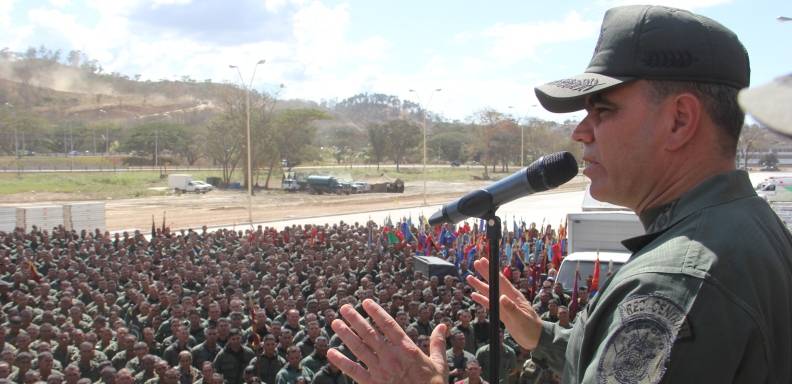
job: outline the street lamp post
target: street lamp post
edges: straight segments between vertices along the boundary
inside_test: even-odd
[[[106,128],[106,133],[105,137],[106,145],[105,157],[109,156],[109,124],[105,124]],[[103,114],[104,115],[106,115],[107,112],[103,109],[99,109],[99,112]]]
[[[520,126],[521,132],[521,150],[520,163],[520,167],[523,168],[524,166],[524,129],[525,128],[524,124],[519,123],[524,119],[522,118],[518,118],[516,123]],[[530,106],[533,108],[538,107],[536,106],[538,105],[534,104]],[[508,106],[509,109],[513,109],[515,107],[511,106]]]
[[[14,145],[15,153],[14,151],[15,156],[18,160],[19,156],[18,139],[18,128],[16,123],[12,121],[12,123],[14,126]],[[5,101],[4,106],[5,106],[11,109],[15,108],[14,107],[11,103]]]
[[[256,70],[258,65],[266,63],[263,59],[257,62],[254,66],[248,87],[245,83],[241,71],[237,65],[229,65],[229,68],[236,69],[240,79],[241,84],[246,94],[246,129],[247,163],[247,174],[248,206],[248,217],[251,227],[253,223],[252,214],[252,178],[251,141],[250,118],[250,94],[252,87],[252,83],[255,77]]]
[[[423,164],[422,168],[423,188],[423,206],[427,206],[427,183],[426,172],[427,150],[427,144],[426,140],[427,136],[426,113],[428,112],[429,105],[435,92],[439,92],[443,90],[440,88],[436,88],[430,93],[429,100],[424,106],[424,110],[422,118],[423,142]],[[410,92],[418,94],[419,102],[421,102],[421,97],[415,89],[409,89],[409,93]]]

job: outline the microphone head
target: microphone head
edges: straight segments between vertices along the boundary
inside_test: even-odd
[[[446,214],[445,210],[445,206],[438,211],[431,215],[431,216],[428,221],[429,225],[433,227],[436,225],[442,224],[448,221],[449,219]]]
[[[578,165],[576,160],[570,152],[563,151],[544,156],[530,165],[527,169],[528,184],[537,192],[543,191],[554,188],[571,180],[578,172]]]

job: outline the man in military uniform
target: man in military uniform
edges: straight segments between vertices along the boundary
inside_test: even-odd
[[[221,352],[217,355],[214,361],[214,367],[216,371],[224,376],[228,383],[233,384],[240,384],[242,381],[242,374],[244,370],[255,355],[253,351],[241,344],[241,333],[239,329],[234,328],[230,330],[228,342]]]
[[[546,354],[551,370],[562,374],[562,382],[637,383],[678,382],[735,383],[792,382],[792,327],[792,236],[764,200],[755,195],[747,173],[735,170],[736,145],[744,118],[737,104],[737,92],[749,84],[748,54],[733,32],[713,20],[686,11],[658,6],[626,6],[608,10],[589,68],[581,75],[548,83],[535,89],[539,100],[550,112],[569,112],[586,109],[587,115],[572,133],[572,139],[584,144],[585,175],[591,179],[590,194],[599,200],[629,207],[637,213],[647,234],[623,241],[633,253],[629,261],[603,283],[597,294],[578,315],[571,330],[539,319],[530,302],[501,274],[500,317],[519,345]],[[376,330],[352,308],[344,306],[340,312],[350,325],[337,320],[332,326],[367,368],[331,350],[329,359],[358,382],[387,379],[406,371],[410,382],[439,382],[447,370],[439,351],[445,326],[440,325],[433,331],[429,356],[418,353],[387,313],[370,299],[362,305],[380,330]],[[470,276],[476,302],[488,306],[488,285]],[[487,278],[489,263],[484,258],[475,262],[475,269]]]
[[[314,374],[311,370],[306,367],[302,366],[300,362],[302,357],[300,350],[297,346],[293,345],[287,349],[287,365],[282,368],[276,375],[276,384],[289,384],[296,383],[299,378],[303,379],[307,382],[311,382]]]
[[[80,376],[84,378],[89,378],[93,382],[99,380],[101,371],[100,364],[101,362],[95,356],[95,350],[92,343],[86,341],[79,344],[79,359],[76,363],[80,371]]]
[[[260,378],[263,383],[270,384],[274,384],[278,371],[287,364],[286,360],[277,353],[277,343],[274,335],[270,334],[267,334],[262,341],[263,345],[263,352],[254,358],[249,364],[254,367],[256,376]]]
[[[302,365],[308,368],[313,372],[318,372],[321,367],[327,364],[327,359],[326,354],[329,348],[327,338],[324,336],[318,336],[315,341],[315,347],[313,351],[301,361],[301,365]]]

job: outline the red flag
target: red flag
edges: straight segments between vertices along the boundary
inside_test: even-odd
[[[562,257],[561,244],[560,242],[556,242],[551,248],[552,256],[552,261],[553,267],[557,270],[559,269],[562,261]]]
[[[593,277],[589,289],[590,292],[594,292],[598,290],[598,286],[600,278],[600,265],[599,254],[597,253],[594,265]]]
[[[28,260],[27,262],[29,270],[31,277],[35,282],[40,284],[42,282],[41,277],[38,273],[38,272],[35,266],[32,261]]]
[[[569,307],[570,320],[574,320],[574,318],[579,308],[578,299],[579,299],[578,292],[578,288],[579,272],[576,268],[572,294]]]

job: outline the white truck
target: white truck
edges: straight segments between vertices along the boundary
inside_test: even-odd
[[[792,231],[792,177],[784,176],[780,177],[771,177],[762,182],[756,187],[756,191],[759,196],[765,199],[790,230]]]
[[[579,286],[585,285],[588,277],[593,275],[595,259],[599,256],[600,264],[600,284],[607,278],[608,272],[615,273],[629,258],[631,254],[620,241],[646,233],[637,216],[627,208],[597,201],[591,197],[587,188],[582,207],[583,212],[567,214],[568,234],[568,255],[564,258],[557,275],[557,280],[563,284],[564,290],[570,293],[574,285],[575,271],[578,270],[580,277]]]
[[[788,202],[792,201],[792,177],[770,177],[759,184],[756,188],[757,194],[769,202],[781,201]]]
[[[177,194],[190,192],[201,193],[205,193],[212,190],[213,186],[202,181],[197,180],[193,180],[191,175],[183,174],[170,174],[168,177],[168,186]]]

